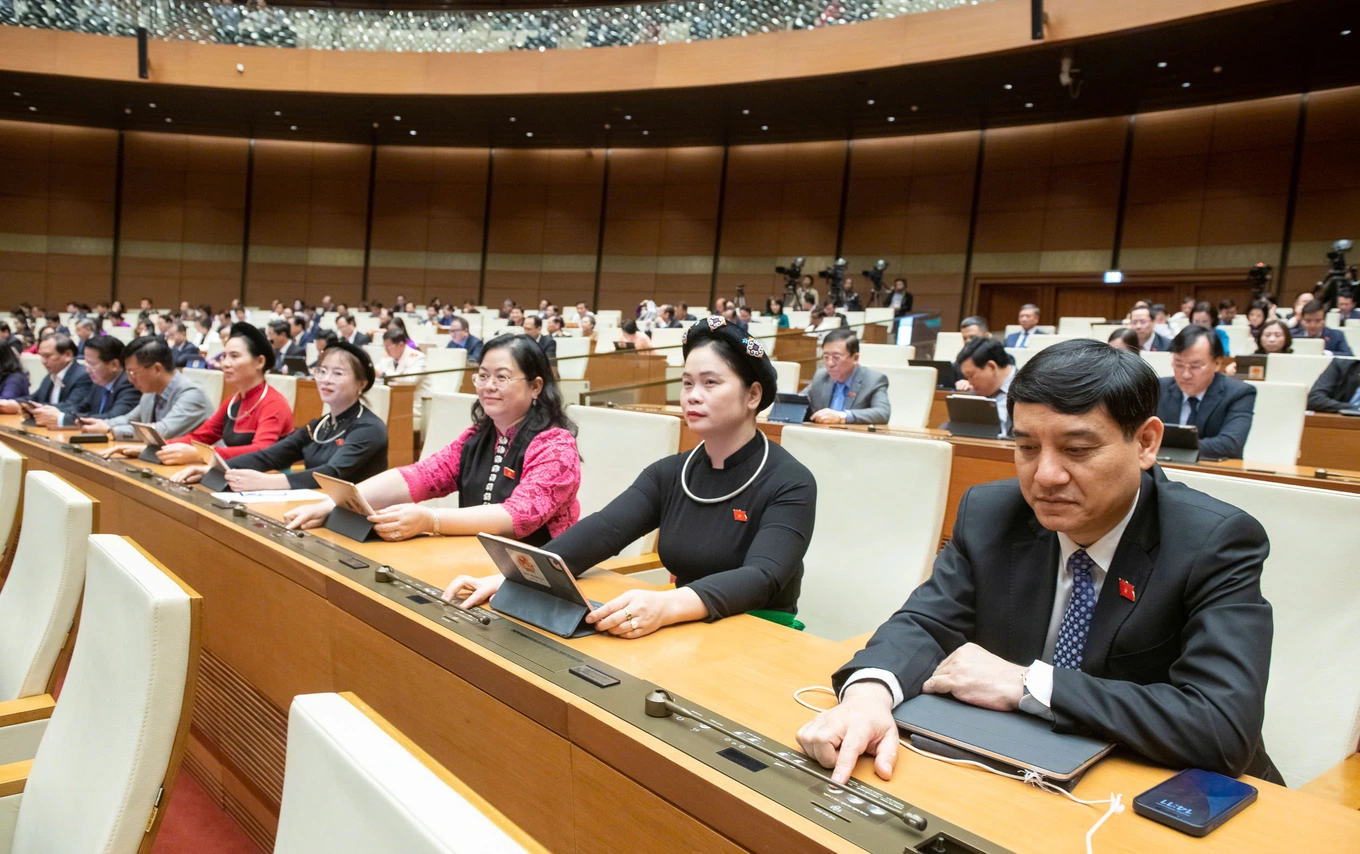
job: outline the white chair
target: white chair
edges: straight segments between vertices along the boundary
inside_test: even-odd
[[[0,550],[0,585],[7,576],[12,564],[20,523],[19,507],[23,489],[26,458],[6,445],[0,443]]]
[[[165,812],[187,737],[196,676],[201,625],[201,598],[143,554],[131,541],[111,534],[89,537],[86,587],[79,636],[59,701],[20,793],[0,799],[0,852],[96,852],[120,854],[149,851]]]
[[[590,353],[590,339],[576,337],[557,338],[557,366],[559,379],[566,380],[584,380]]]
[[[129,326],[125,327],[112,327],[106,329],[107,334],[119,340],[125,344],[130,342],[135,336],[135,329]]]
[[[1166,351],[1139,351],[1142,358],[1152,367],[1159,377],[1170,377],[1174,375],[1174,371],[1172,367],[1171,354]]]
[[[939,332],[936,339],[934,360],[951,362],[955,361],[964,344],[961,333],[957,332]]]
[[[94,524],[94,500],[49,471],[35,471],[27,474],[24,495],[24,524],[12,568],[0,596],[0,721],[12,711],[13,701],[25,698],[42,698],[34,708],[37,719],[0,727],[0,764],[33,759],[53,708],[50,693],[56,663],[73,625],[85,577],[88,541]]]
[[[1303,434],[1307,397],[1310,385],[1273,381],[1252,383],[1256,393],[1253,421],[1244,447],[1243,458],[1247,462],[1294,466],[1298,459],[1301,439]]]
[[[387,355],[384,345],[379,340],[379,343],[371,343],[363,346],[363,350],[367,353],[375,365],[382,361]]]
[[[1087,337],[1103,342],[1107,342],[1115,330],[1123,328],[1128,328],[1123,324],[1092,324],[1090,328],[1090,332]]]
[[[667,364],[673,367],[681,367],[685,363],[681,345],[683,336],[686,330],[682,328],[657,328],[652,330],[649,336],[656,348],[660,349],[667,359]]]
[[[1221,327],[1227,335],[1229,343],[1229,350],[1231,355],[1249,355],[1255,353],[1256,349],[1255,341],[1248,326],[1229,325]]]
[[[1324,351],[1324,340],[1320,338],[1310,338],[1294,337],[1292,340],[1292,348],[1295,355],[1304,355],[1321,356],[1326,355]]]
[[[391,401],[391,388],[385,385],[376,385],[363,395],[364,404],[386,425],[389,420]]]
[[[1326,312],[1324,319],[1325,326],[1329,328],[1338,328],[1340,325],[1340,311],[1334,308]]]
[[[877,369],[882,367],[891,366],[905,367],[914,356],[915,348],[910,345],[876,344],[860,342],[859,346],[860,354],[860,364]]]
[[[467,364],[467,350],[459,348],[451,348],[446,345],[431,349],[426,352],[426,366],[429,371],[446,371],[429,376],[429,392],[434,393],[458,393],[461,389]]]
[[[1017,370],[1025,365],[1040,350],[1031,348],[1005,348]]]
[[[1360,354],[1360,320],[1352,321],[1342,328],[1343,334],[1350,348],[1353,353]]]
[[[360,852],[397,851],[407,854],[511,854],[546,850],[353,695],[328,693],[295,696],[289,714],[284,784],[274,854],[356,854]]]
[[[423,445],[420,460],[426,459],[450,444],[473,423],[472,408],[477,400],[476,395],[453,392],[437,392],[431,396],[428,407],[427,431],[423,438]],[[455,499],[453,506],[458,506]]]
[[[1299,383],[1310,388],[1331,362],[1333,357],[1325,355],[1270,354],[1267,356],[1266,377],[1270,382]]]
[[[1360,652],[1360,586],[1354,582],[1360,571],[1360,552],[1345,547],[1318,553],[1318,531],[1346,532],[1360,516],[1360,495],[1177,469],[1166,469],[1166,475],[1251,513],[1263,526],[1271,543],[1262,578],[1262,592],[1273,608],[1274,632],[1263,732],[1266,749],[1290,786],[1300,786],[1355,752],[1360,736],[1360,679],[1355,678],[1354,663]]]
[[[265,382],[280,393],[288,404],[290,410],[296,410],[297,382],[297,377],[283,374],[270,373],[265,375]]]
[[[201,388],[205,394],[214,411],[220,406],[224,391],[224,374],[220,371],[201,368],[182,368],[181,373],[185,380]]]
[[[1078,339],[1085,336],[1070,336],[1055,334],[1044,334],[1046,335],[1032,336],[1029,340],[1028,347],[1022,348],[1036,352],[1058,344]]]
[[[37,388],[47,376],[47,372],[43,365],[41,357],[36,354],[21,353],[19,357],[22,366],[29,377],[31,393],[36,392]]]
[[[620,327],[622,323],[622,310],[608,310],[602,309],[596,311],[597,328],[612,327]]]
[[[1233,319],[1230,325],[1233,326],[1249,326],[1249,320],[1245,314],[1237,314]]]
[[[888,377],[891,412],[888,427],[920,430],[927,425],[938,381],[936,369],[931,367],[903,366],[891,367],[886,366],[874,368]]]
[[[944,442],[805,427],[785,427],[780,444],[811,471],[817,482],[818,516],[822,519],[854,519],[853,530],[837,525],[817,525],[805,558],[798,617],[813,635],[837,641],[874,630],[896,611],[923,579],[939,548],[950,477],[952,447]],[[883,498],[902,490],[911,490],[911,507],[908,513],[900,502]],[[865,532],[892,532],[888,537]]]
[[[320,355],[320,351],[315,341],[310,341],[305,346],[305,356],[306,362],[309,366],[316,364]]]
[[[209,335],[205,347],[205,358],[211,360],[224,350],[224,345],[219,335]]]
[[[1104,324],[1105,317],[1060,317],[1057,329],[1057,334],[1078,337],[1089,337],[1091,333],[1091,327],[1095,324]]]
[[[624,491],[643,469],[660,459],[678,452],[681,421],[673,416],[620,410],[591,406],[570,406],[566,413],[578,426],[577,444],[581,459],[581,483],[578,493],[582,516],[598,511]],[[654,532],[635,541],[620,552],[619,556],[635,556],[654,550],[655,536]]]
[[[781,393],[795,393],[799,392],[801,367],[800,363],[789,361],[771,361],[777,373],[777,391]]]
[[[786,306],[785,315],[789,318],[789,330],[803,330],[810,322],[810,318],[811,312],[802,310],[788,310]]]

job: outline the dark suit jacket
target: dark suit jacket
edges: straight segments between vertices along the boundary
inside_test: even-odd
[[[876,424],[885,424],[890,420],[891,408],[889,398],[887,377],[878,371],[860,365],[852,378],[846,400],[847,410],[852,411],[855,423]],[[806,390],[813,413],[830,405],[834,389],[834,382],[824,369],[818,369]]]
[[[467,350],[467,359],[468,363],[479,363],[481,357],[483,346],[483,341],[475,336],[469,335],[462,345],[457,344],[451,340],[447,346],[450,348],[461,348]]]
[[[1248,383],[1216,373],[1199,406],[1195,425],[1199,430],[1200,457],[1208,459],[1240,459],[1252,424],[1257,390]],[[1164,423],[1179,424],[1184,396],[1173,377],[1163,377],[1161,381],[1161,393],[1157,415]]]
[[[139,403],[143,394],[131,383],[125,372],[120,374],[108,389],[95,385],[91,383],[90,391],[78,405],[72,406],[69,402],[58,404],[57,408],[63,412],[62,423],[68,425],[73,424],[75,417],[80,416],[103,418],[110,418],[130,413]]]
[[[187,367],[190,363],[203,358],[202,352],[197,346],[187,341],[182,344],[171,348],[175,366],[179,368]]]
[[[1360,386],[1360,360],[1346,359],[1333,359],[1310,390],[1307,403],[1309,409],[1318,412],[1335,412],[1352,408],[1351,400]]]
[[[542,349],[550,364],[556,364],[557,359],[556,352],[556,340],[543,332],[537,340],[538,346]]]
[[[1156,352],[1165,352],[1169,351],[1171,343],[1171,339],[1154,332],[1150,350]]]
[[[1055,669],[1052,699],[1055,732],[1089,734],[1125,745],[1156,762],[1173,768],[1196,767],[1236,777],[1244,773],[1283,782],[1264,750],[1261,734],[1273,631],[1272,609],[1261,593],[1260,578],[1270,545],[1261,524],[1243,511],[1166,478],[1156,466],[1142,476],[1141,495],[1098,595],[1080,670]],[[972,487],[961,500],[952,538],[937,558],[931,578],[914,591],[906,603],[832,679],[837,693],[856,668],[880,668],[896,675],[907,698],[915,696],[940,662],[958,647],[970,641],[1008,661],[1025,666],[1042,656],[1055,597],[1060,549],[1057,534],[1042,527],[1021,493],[1018,482],[1013,479]],[[1120,596],[1121,580],[1133,585],[1135,601]]]
[[[83,366],[73,361],[66,375],[65,382],[59,394],[57,405],[67,404],[79,406],[92,389],[92,382]],[[29,400],[36,404],[48,405],[53,386],[50,374],[43,378],[36,391],[20,400]]]
[[[365,346],[371,343],[371,339],[369,335],[361,332],[356,332],[354,340],[352,343],[356,346],[361,347]]]
[[[1016,332],[1006,336],[1004,347],[1016,347],[1023,332]],[[1034,335],[1048,334],[1036,328],[1029,334]]]
[[[1320,337],[1324,342],[1323,349],[1335,355],[1346,356],[1354,356],[1344,335],[1341,330],[1328,327],[1324,327]],[[1308,338],[1301,323],[1290,330],[1294,338]]]

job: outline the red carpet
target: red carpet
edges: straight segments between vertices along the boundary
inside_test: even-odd
[[[208,795],[191,775],[182,771],[178,776],[168,808],[151,854],[261,854],[261,850],[240,829],[237,825]]]

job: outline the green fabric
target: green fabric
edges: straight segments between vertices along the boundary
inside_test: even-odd
[[[800,631],[805,630],[805,624],[798,620],[794,614],[788,612],[773,610],[753,610],[746,613],[752,616]]]

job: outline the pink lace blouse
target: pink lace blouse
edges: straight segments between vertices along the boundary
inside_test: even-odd
[[[580,460],[574,437],[566,429],[551,427],[535,436],[526,449],[520,482],[503,506],[512,518],[516,538],[523,538],[546,524],[551,536],[556,537],[580,519],[580,507],[577,495],[580,483]],[[414,502],[448,495],[458,491],[461,451],[475,428],[469,427],[451,444],[422,461],[399,468]]]

